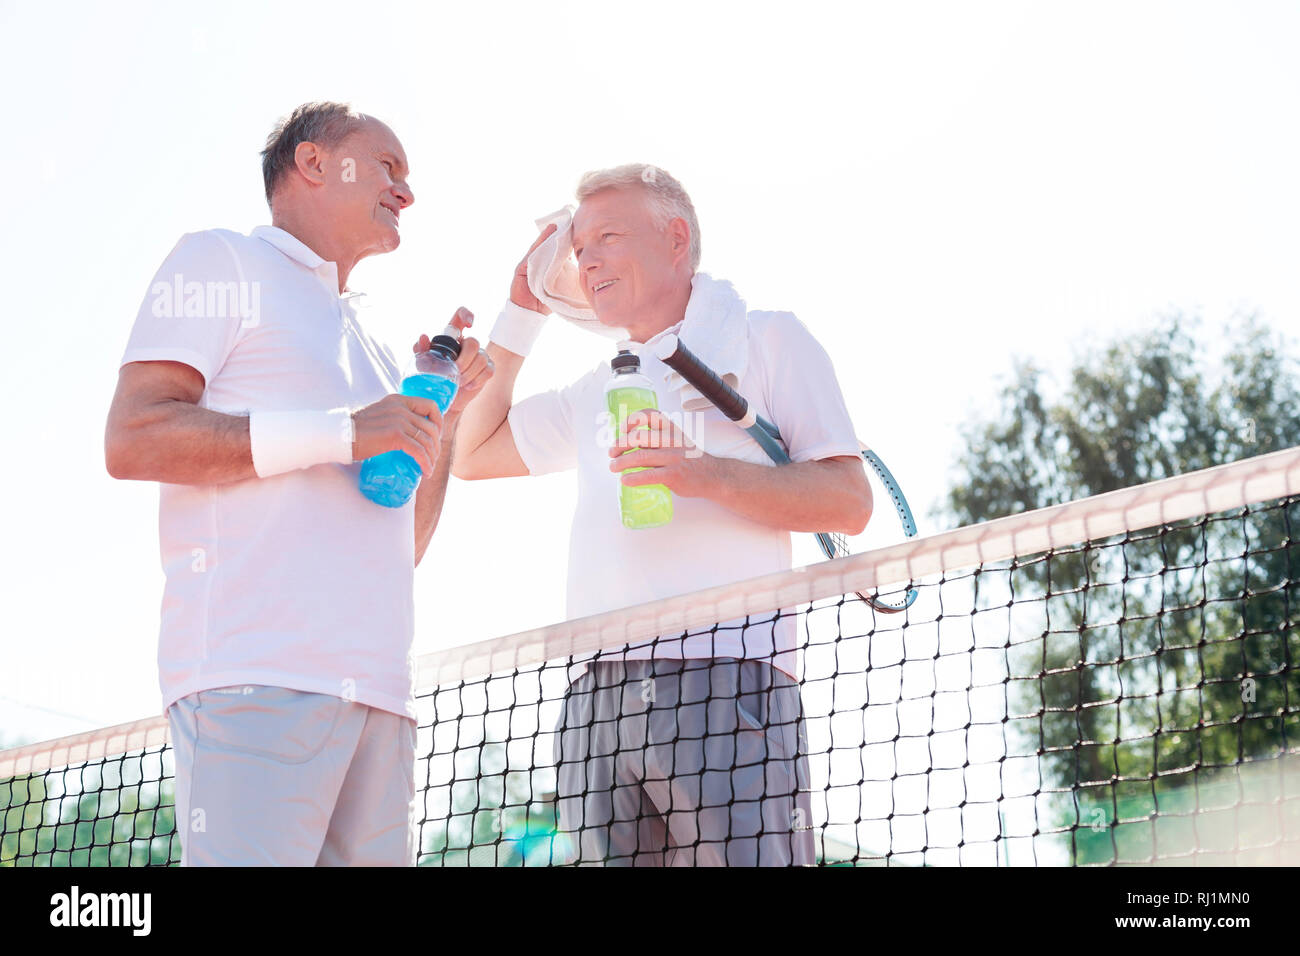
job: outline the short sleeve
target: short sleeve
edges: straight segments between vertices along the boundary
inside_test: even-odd
[[[580,380],[565,388],[539,393],[513,405],[508,415],[508,421],[512,437],[521,459],[531,475],[541,475],[573,469],[577,464],[577,450],[574,422],[574,396],[584,380]]]
[[[766,399],[774,421],[794,462],[814,461],[839,456],[859,456],[861,449],[829,355],[804,325],[792,313],[766,313],[751,325],[751,334],[757,334],[765,362],[767,389]]]
[[[163,262],[151,282],[136,317],[120,365],[142,361],[177,361],[195,368],[207,382],[218,373],[234,347],[242,327],[257,323],[257,316],[249,310],[257,301],[246,284],[234,251],[222,236],[210,231],[188,234],[182,237]]]

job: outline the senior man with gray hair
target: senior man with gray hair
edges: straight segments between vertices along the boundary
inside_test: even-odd
[[[790,531],[861,532],[871,515],[871,496],[858,445],[830,360],[808,330],[789,312],[749,311],[731,285],[700,272],[700,230],[691,200],[679,182],[661,169],[637,164],[588,173],[580,181],[573,221],[548,225],[515,270],[508,300],[487,345],[497,371],[459,429],[453,475],[469,480],[578,470],[578,492],[568,567],[568,615],[576,618],[790,568]],[[619,653],[602,653],[569,685],[557,739],[560,830],[575,837],[578,863],[627,865],[784,865],[813,863],[808,770],[799,742],[800,706],[793,620],[785,615],[767,623],[723,622],[703,635],[665,636]],[[528,283],[528,261],[554,237],[557,263],[572,250],[580,292],[602,327],[622,330],[656,388],[660,406],[611,443],[601,426],[611,365],[605,361],[573,384],[511,404],[516,376],[549,310]],[[747,434],[715,409],[683,417],[683,393],[653,352],[656,341],[675,332],[721,374],[731,374],[754,411],[778,425],[793,463],[777,468]],[[619,481],[625,486],[664,484],[674,495],[674,518],[661,527],[633,530],[623,525],[612,493]]]
[[[305,103],[274,128],[262,153],[263,179],[272,221],[247,235],[216,229],[183,235],[157,272],[131,330],[106,426],[106,465],[113,478],[160,482],[159,530],[165,582],[158,656],[161,688],[175,754],[176,818],[184,865],[412,865],[416,854],[413,826],[416,729],[412,682],[413,572],[429,544],[444,501],[454,433],[467,405],[492,372],[472,337],[462,341],[459,394],[444,415],[432,400],[401,395],[399,360],[362,327],[347,279],[359,260],[398,248],[400,213],[414,202],[405,152],[391,128],[340,103]],[[407,505],[389,509],[365,499],[357,486],[361,461],[399,448],[419,462],[423,480]],[[463,329],[473,317],[461,309],[452,322]],[[414,350],[430,348],[422,335]]]

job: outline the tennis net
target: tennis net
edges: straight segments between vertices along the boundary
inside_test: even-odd
[[[417,826],[420,865],[556,865],[574,863],[790,862],[829,865],[1252,865],[1300,863],[1300,541],[1300,447],[911,541],[864,554],[432,654],[418,660]],[[0,752],[0,865],[160,865],[180,861],[166,722],[156,718]],[[768,662],[620,661],[617,654],[632,645],[726,647],[788,627],[798,648],[789,683]],[[909,586],[920,595],[903,614],[882,615],[857,597],[861,591],[896,599]]]

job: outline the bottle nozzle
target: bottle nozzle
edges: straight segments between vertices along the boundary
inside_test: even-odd
[[[441,333],[433,337],[431,344],[431,349],[439,349],[445,351],[451,355],[453,359],[458,359],[462,349],[462,343],[460,337],[460,330],[453,325],[448,324]]]

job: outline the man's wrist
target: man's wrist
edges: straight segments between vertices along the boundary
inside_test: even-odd
[[[443,416],[440,443],[445,448],[451,447],[454,443],[456,433],[464,410],[452,414]]]
[[[249,414],[250,449],[255,473],[264,478],[325,463],[347,464],[353,460],[355,435],[351,412],[347,407],[325,411],[254,411]]]
[[[734,470],[731,466],[736,460],[716,457],[700,451],[696,466],[700,474],[701,492],[700,496],[724,505],[737,489]]]
[[[547,319],[546,315],[523,307],[507,299],[488,337],[488,341],[518,355],[527,356],[531,350]]]

